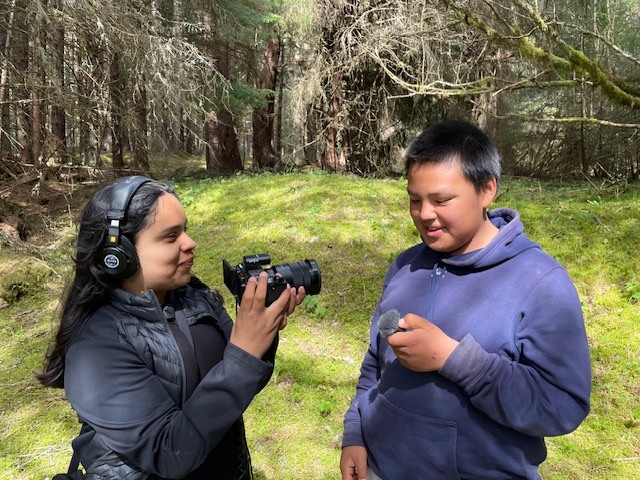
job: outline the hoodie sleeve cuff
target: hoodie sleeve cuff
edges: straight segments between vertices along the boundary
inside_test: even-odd
[[[349,422],[345,422],[344,426],[344,430],[342,443],[342,447],[351,446],[365,446],[364,439],[362,435],[360,422],[351,421]]]
[[[438,372],[442,376],[464,388],[468,385],[483,372],[488,360],[489,353],[483,350],[479,343],[476,342],[472,335],[468,334],[462,339]]]

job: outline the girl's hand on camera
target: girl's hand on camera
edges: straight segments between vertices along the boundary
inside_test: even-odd
[[[288,316],[289,315],[294,312],[295,308],[303,301],[306,295],[305,288],[302,286],[297,289],[294,287],[288,287],[289,295],[288,303],[286,305],[286,309],[284,309],[279,318],[280,322],[279,330],[281,330],[285,328],[287,324]],[[279,302],[282,298],[286,291],[286,289],[279,299],[273,303]]]
[[[266,273],[260,273],[258,280],[252,277],[248,280],[231,334],[230,342],[260,359],[272,344],[278,331],[284,328],[287,323],[287,317],[303,300],[305,296],[304,288],[300,288],[298,292],[292,287],[285,289],[278,298],[269,307],[265,306],[268,276]]]
[[[268,275],[262,272],[257,281],[254,276],[248,279],[241,301],[234,326],[231,333],[230,342],[241,348],[256,357],[261,358],[272,343],[280,326],[283,307],[283,303],[288,303],[289,290],[285,290],[279,299],[267,308],[265,305]]]

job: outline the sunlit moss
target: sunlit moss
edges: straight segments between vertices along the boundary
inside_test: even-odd
[[[233,317],[233,300],[222,280],[221,259],[239,263],[245,254],[270,253],[274,264],[316,258],[323,272],[323,288],[312,309],[298,308],[283,331],[274,376],[246,413],[246,427],[258,480],[287,480],[297,478],[336,479],[338,472],[343,415],[355,390],[361,359],[367,347],[369,322],[382,288],[382,278],[393,256],[419,240],[409,217],[405,180],[366,180],[350,176],[289,174],[285,175],[241,175],[227,179],[177,182],[177,191],[184,202],[189,220],[189,232],[197,242],[195,273],[223,293]],[[638,427],[634,422],[640,415],[640,306],[627,286],[631,281],[640,284],[640,226],[640,185],[633,185],[620,195],[598,192],[587,182],[559,182],[504,178],[494,207],[515,207],[521,214],[527,234],[561,262],[574,280],[582,301],[592,356],[593,382],[592,411],[583,424],[570,435],[548,439],[549,457],[541,469],[545,479],[587,478],[592,479],[637,478]],[[50,337],[53,314],[68,267],[73,227],[55,232],[65,237],[62,248],[37,258],[1,248],[2,279],[27,264],[21,280],[38,287],[28,288],[18,300],[0,311],[0,331],[5,339],[0,347],[1,384],[0,389],[0,471],[8,478],[43,478],[66,468],[70,453],[69,443],[78,430],[76,418],[64,400],[63,392],[39,387],[32,373],[39,368]]]

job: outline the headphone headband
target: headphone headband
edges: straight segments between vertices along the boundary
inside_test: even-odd
[[[142,176],[127,176],[129,177],[124,177],[114,185],[111,195],[111,204],[109,209],[107,212],[107,220],[121,220],[126,216],[126,212],[133,196],[140,186],[145,183],[151,181],[149,178]]]

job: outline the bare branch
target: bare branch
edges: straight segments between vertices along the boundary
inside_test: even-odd
[[[505,119],[517,119],[522,121],[538,123],[582,123],[596,125],[608,126],[621,128],[640,129],[640,124],[628,123],[622,123],[603,120],[591,117],[564,117],[560,118],[550,117],[537,117],[529,115],[515,114],[508,115],[504,115],[496,116],[496,118]]]

